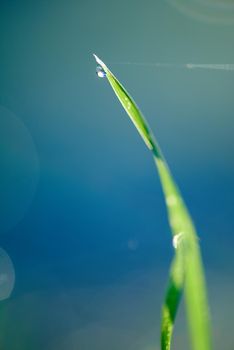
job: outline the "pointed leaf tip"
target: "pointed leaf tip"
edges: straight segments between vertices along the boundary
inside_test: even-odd
[[[103,67],[105,67],[105,65],[97,55],[93,53],[93,55],[97,63]]]

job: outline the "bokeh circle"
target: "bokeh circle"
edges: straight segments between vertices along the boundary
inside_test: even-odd
[[[208,22],[232,25],[234,24],[234,4],[233,0],[189,0],[191,1],[185,0],[165,0],[169,3],[175,7],[179,11],[185,15],[204,22]]]
[[[10,297],[11,294],[13,290],[15,282],[15,272],[13,264],[11,259],[4,249],[0,248],[0,301],[4,300]]]
[[[8,231],[14,227],[25,215],[32,202],[37,186],[39,178],[39,163],[37,153],[31,134],[22,121],[6,108],[0,106],[0,138],[1,142],[0,155],[0,167],[1,171],[0,176],[0,234]]]

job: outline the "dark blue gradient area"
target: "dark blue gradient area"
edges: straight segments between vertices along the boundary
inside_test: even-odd
[[[233,249],[234,237],[234,146],[233,142],[234,122],[234,71],[181,68],[181,64],[234,64],[233,25],[229,12],[227,23],[223,15],[230,3],[222,4],[222,21],[216,7],[212,9],[211,1],[207,1],[206,16],[191,15],[191,8],[182,11],[178,6],[179,1],[112,1],[69,0],[23,1],[1,1],[0,14],[0,247],[11,260],[15,271],[15,286],[10,296],[6,284],[12,276],[7,264],[0,265],[0,350],[159,350],[159,335],[160,313],[173,251],[163,198],[156,170],[150,154],[112,92],[106,80],[97,78],[93,51],[101,57],[134,97],[154,130],[197,226],[207,277],[211,309],[215,350],[232,350],[234,342],[232,327],[234,283],[233,279],[234,259]],[[189,350],[184,309],[182,304],[175,329],[173,349]],[[124,65],[123,62],[152,62],[173,63],[175,66]]]

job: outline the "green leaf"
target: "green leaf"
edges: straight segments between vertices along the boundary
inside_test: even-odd
[[[133,99],[123,86],[101,60],[95,54],[94,56],[97,62],[103,69],[109,82],[122,105],[137,129],[148,148],[152,151],[153,156],[160,178],[167,208],[169,223],[171,228],[175,253],[174,259],[170,270],[169,283],[162,311],[161,346],[161,350],[169,350],[171,345],[171,340],[176,313],[183,288],[184,290],[187,314],[192,347],[193,350],[211,350],[211,340],[209,314],[206,288],[200,251],[196,232],[192,221],[185,204],[171,174],[168,166],[156,140],[145,119]]]
[[[174,325],[175,320],[178,307],[180,302],[183,289],[184,278],[183,267],[183,260],[180,254],[180,249],[175,255],[172,262],[169,277],[169,281],[166,294],[165,300],[162,309],[161,337],[161,349],[165,350],[169,350],[171,346],[171,342]]]

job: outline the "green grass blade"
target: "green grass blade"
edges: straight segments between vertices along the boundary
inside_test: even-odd
[[[171,347],[171,342],[174,325],[175,320],[178,307],[180,302],[183,289],[184,278],[183,267],[183,258],[180,253],[180,250],[177,250],[172,262],[169,277],[169,281],[166,294],[165,300],[162,309],[161,337],[161,350],[169,350]]]
[[[145,120],[142,116],[141,112],[132,98],[121,84],[110,71],[104,63],[95,55],[94,56],[98,64],[102,67],[105,72],[110,83],[119,100],[122,105],[139,132],[147,146],[150,150],[154,149],[155,142],[151,131]]]
[[[173,237],[173,244],[175,248],[175,259],[171,269],[169,286],[167,292],[162,314],[162,332],[161,337],[162,341],[162,349],[170,349],[171,335],[182,288],[184,288],[185,299],[192,347],[195,350],[211,350],[211,342],[209,314],[204,275],[199,246],[195,229],[187,209],[172,176],[161,151],[148,125],[136,104],[132,98],[123,86],[101,60],[95,55],[94,55],[97,62],[103,69],[109,82],[122,105],[137,129],[147,146],[152,152],[159,175],[165,198],[168,213],[168,217]],[[167,328],[169,332],[165,338],[165,332]]]

